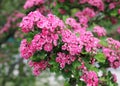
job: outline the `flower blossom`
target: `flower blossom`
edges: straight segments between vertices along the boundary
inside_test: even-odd
[[[106,31],[103,27],[97,26],[95,26],[93,30],[93,32],[97,33],[97,34],[99,37],[104,36],[106,35]]]
[[[76,57],[75,59],[75,56],[70,55],[66,55],[65,53],[58,52],[60,53],[57,53],[56,62],[58,62],[59,63],[61,68],[63,69],[67,63],[69,66],[74,60],[75,62]]]
[[[98,86],[98,78],[97,74],[93,71],[87,71],[89,72],[85,72],[81,77],[87,85],[85,86]]]

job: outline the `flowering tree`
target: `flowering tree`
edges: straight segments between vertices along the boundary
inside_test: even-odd
[[[36,76],[40,75],[41,72],[48,68],[52,72],[56,72],[57,74],[61,74],[65,77],[66,81],[64,85],[67,86],[77,86],[75,85],[82,86],[116,86],[118,85],[116,81],[116,76],[106,69],[110,67],[114,68],[118,68],[120,65],[120,43],[119,39],[120,29],[118,25],[119,25],[120,13],[120,1],[118,0],[62,0],[27,0],[25,4],[24,5],[24,9],[28,10],[26,15],[22,20],[20,24],[21,29],[24,34],[25,34],[25,38],[21,41],[20,50],[21,57],[28,60],[28,64],[32,69],[33,70],[33,74]],[[118,27],[117,31],[115,28],[117,28]]]

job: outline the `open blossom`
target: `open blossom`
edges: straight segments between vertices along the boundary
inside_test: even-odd
[[[58,52],[60,53],[57,53],[56,62],[58,62],[59,63],[61,68],[63,69],[67,63],[68,65],[71,64],[74,60],[75,62],[76,57],[75,59],[75,56],[70,55],[66,55],[65,53]]]
[[[36,76],[40,75],[41,71],[45,70],[47,68],[48,64],[48,62],[43,60],[39,62],[35,62],[29,61],[29,63],[28,63],[30,67],[33,67],[33,74]]]
[[[26,38],[25,40],[24,38],[21,42],[20,49],[20,53],[21,57],[25,58],[23,59],[28,59],[29,58],[33,55],[35,51],[33,47],[32,49],[32,46],[28,43],[27,42]]]
[[[34,22],[28,17],[24,17],[21,23],[20,22],[20,27],[21,27],[23,32],[27,33],[32,30],[33,30],[34,26],[33,28]]]
[[[96,16],[96,14],[93,9],[87,7],[83,9],[85,10],[82,11],[82,15],[83,15],[89,18],[92,18]]]
[[[86,29],[88,26],[88,24],[87,24],[90,19],[96,16],[96,14],[93,9],[86,7],[88,8],[86,8],[82,11],[77,12],[75,15],[75,16],[79,18],[79,21],[82,26],[83,28],[83,25]]]
[[[108,48],[103,48],[103,53],[104,53],[106,57],[109,62],[109,63],[112,68],[116,68],[120,67],[120,42],[111,38],[108,38],[107,40],[108,44]]]
[[[117,80],[117,76],[114,74],[112,74],[113,78],[113,80],[116,84]]]
[[[93,30],[93,32],[97,33],[97,35],[101,37],[101,36],[105,36],[106,34],[106,29],[105,31],[104,27],[99,26],[95,26]]]
[[[53,49],[53,45],[50,43],[48,43],[44,45],[44,50],[49,52]]]
[[[83,44],[79,37],[76,36],[75,33],[74,33],[69,30],[65,30],[63,31],[62,32],[62,40],[64,44],[62,47],[63,51],[64,50],[70,51],[68,52],[72,55],[79,55],[77,54],[81,53],[82,47],[83,49]]]
[[[87,71],[89,72],[86,71],[81,77],[87,85],[85,86],[98,86],[98,78],[97,74],[93,71]]]
[[[107,38],[107,42],[108,42],[110,48],[117,50],[119,50],[120,48],[120,41],[116,40],[115,40],[112,38]]]
[[[62,29],[65,27],[64,24],[59,18],[52,14],[48,14],[47,17],[43,16],[39,11],[33,11],[35,12],[31,12],[26,16],[25,16],[20,24],[20,28],[21,27],[23,32],[27,33],[34,30],[34,25],[38,25],[36,26],[41,29],[44,28],[49,29],[49,31],[54,32],[57,27],[61,27],[59,28]]]
[[[116,5],[114,2],[109,4],[109,9],[113,9],[117,6]]]
[[[81,33],[80,38],[83,43],[84,47],[85,45],[85,50],[88,52],[96,52],[97,48],[98,48],[98,44],[100,40],[94,37],[92,33],[93,32],[87,31],[83,33]]]

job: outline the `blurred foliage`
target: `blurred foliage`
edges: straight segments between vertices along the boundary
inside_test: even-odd
[[[21,32],[16,30],[20,29],[18,28],[9,28],[9,31],[7,32],[2,33],[4,34],[0,34],[0,86],[35,86],[35,78],[32,74],[29,68],[25,64],[27,63],[19,56],[19,52],[18,48],[20,43],[20,40],[17,40],[21,38],[20,37]],[[1,30],[3,26],[4,26],[7,21],[7,18],[13,13],[16,11],[23,12],[24,14],[23,5],[25,1],[23,0],[0,0],[0,30]]]

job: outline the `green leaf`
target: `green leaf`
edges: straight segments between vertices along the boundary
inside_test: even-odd
[[[77,35],[75,36],[80,37],[80,34],[78,33],[75,34]]]
[[[99,72],[98,71],[100,70],[95,67],[96,66],[90,65],[90,67],[89,67],[91,71]]]
[[[35,62],[39,62],[41,60],[45,59],[47,56],[47,54],[43,51],[39,52],[37,52],[34,54],[35,55],[30,58],[30,59]]]
[[[70,85],[67,81],[66,83],[65,81],[64,86],[70,86]]]
[[[106,37],[101,37],[100,40],[102,40],[98,43],[101,44],[103,46],[108,46],[108,44],[106,40]]]
[[[104,54],[102,53],[98,53],[94,58],[99,62],[104,63],[106,59]]]
[[[69,19],[69,16],[67,15],[63,15],[63,21],[65,22],[68,17]]]
[[[81,63],[79,61],[76,61],[72,63],[72,65],[74,69],[74,71],[77,67],[81,66]]]

